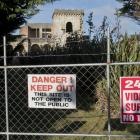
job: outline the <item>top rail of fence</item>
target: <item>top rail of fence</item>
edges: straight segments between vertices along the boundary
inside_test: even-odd
[[[76,64],[59,64],[51,65],[53,64],[47,65],[49,64],[45,65],[18,65],[14,66],[16,65],[6,66],[0,66],[0,69],[2,69],[6,67],[9,68],[32,68],[36,67],[37,68],[44,67],[48,68],[46,67],[74,67],[89,66],[100,66],[113,65],[111,66],[116,65],[140,65],[140,62],[119,62],[115,63],[90,63]]]

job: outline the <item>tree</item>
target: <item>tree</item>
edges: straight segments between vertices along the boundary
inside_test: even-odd
[[[0,37],[4,35],[6,35],[10,33],[19,28],[22,24],[26,23],[26,20],[37,13],[39,11],[38,6],[38,5],[43,4],[46,2],[52,2],[57,0],[0,0]]]
[[[140,0],[116,0],[123,3],[123,7],[118,10],[119,15],[122,15],[130,17],[134,19],[139,22],[140,22]]]
[[[94,27],[93,22],[93,12],[91,12],[88,17],[88,21],[85,21],[88,23],[89,27],[88,32],[89,30],[89,36],[91,40],[91,35],[93,31]]]

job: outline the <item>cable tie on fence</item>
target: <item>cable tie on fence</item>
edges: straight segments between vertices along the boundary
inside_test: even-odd
[[[107,64],[111,64],[111,61],[107,61]]]

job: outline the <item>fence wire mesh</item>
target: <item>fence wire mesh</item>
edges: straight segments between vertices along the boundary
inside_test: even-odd
[[[6,140],[7,138],[7,136],[5,135],[0,135],[0,140]]]
[[[54,54],[44,55],[28,56],[8,56],[7,59],[7,65],[42,65],[59,64],[76,64],[93,63],[102,63],[106,62],[106,58],[107,54],[106,53],[94,54],[86,53],[88,54]],[[1,65],[3,65],[3,63],[0,64]]]
[[[121,124],[120,121],[119,83],[119,78],[122,76],[140,76],[140,64],[132,64],[128,65],[122,64],[124,65],[110,65],[110,81],[108,81],[106,77],[107,71],[106,65],[97,65],[63,66],[62,65],[41,67],[43,66],[35,67],[33,66],[28,68],[27,66],[23,67],[7,67],[7,76],[8,98],[8,108],[9,132],[14,133],[40,133],[73,134],[98,134],[100,137],[80,137],[48,136],[43,136],[13,135],[9,135],[9,140],[19,140],[17,139],[26,140],[50,140],[48,139],[56,140],[62,139],[66,140],[69,139],[82,140],[80,139],[87,140],[93,139],[98,140],[103,140],[110,139],[107,137],[102,137],[102,134],[109,135],[111,140],[136,140],[140,139],[136,137],[133,138],[129,136],[134,135],[139,136],[139,130],[140,128],[138,124]],[[57,109],[50,109],[28,108],[28,88],[27,75],[29,74],[76,74],[76,91],[77,109],[73,110]],[[0,121],[0,132],[6,132],[6,121],[5,100],[4,69],[1,68],[0,71]],[[111,113],[110,123],[111,127],[111,134],[119,136],[117,137],[111,136],[108,132],[108,122],[109,118],[108,113],[109,109]],[[110,109],[108,106],[108,101],[107,82],[110,82]],[[7,139],[5,135],[0,135],[0,139],[5,140]],[[122,136],[120,135],[129,135],[128,136],[128,138]]]
[[[59,137],[53,136],[26,136],[12,135],[11,137],[10,135],[10,140],[107,140],[107,137],[93,137],[95,138],[91,137],[67,137],[63,136]]]
[[[96,84],[102,79],[106,77],[106,66],[82,66],[76,67],[78,66],[69,67],[63,66],[65,67],[56,67],[24,68],[8,68],[7,72],[8,74],[8,89],[9,123],[9,132],[21,132],[44,133],[99,133],[103,133],[107,132],[107,127],[101,126],[100,123],[105,124],[107,121],[107,115],[103,111],[97,112],[96,103],[97,99],[96,92],[100,90],[96,88]],[[76,74],[76,78],[77,84],[76,91],[77,109],[73,110],[57,109],[46,109],[28,108],[28,102],[27,79],[27,74]]]
[[[0,132],[5,132],[6,130],[6,116],[5,113],[6,115],[5,108],[5,92],[4,77],[4,70],[2,69],[0,69]]]
[[[131,138],[133,137],[129,138],[127,138],[119,137],[121,138],[117,137],[113,137],[113,139],[111,136],[111,140],[140,140],[140,138]]]
[[[139,129],[140,131],[140,125],[138,124],[122,124],[120,121],[120,93],[119,78],[122,77],[140,76],[140,65],[136,65],[137,64],[133,65],[120,65],[110,66],[110,78],[111,96],[110,95],[111,101],[110,100],[111,107],[110,109],[111,113],[111,126],[112,134],[129,134],[138,135],[140,134]]]

